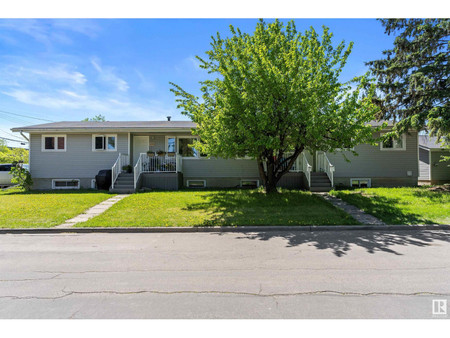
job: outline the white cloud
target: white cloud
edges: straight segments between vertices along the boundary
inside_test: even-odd
[[[33,39],[46,45],[50,45],[55,42],[58,43],[68,44],[72,43],[72,40],[67,33],[75,33],[87,36],[94,39],[98,34],[100,30],[100,27],[90,20],[84,19],[55,19],[51,20],[41,19],[2,19],[0,22],[0,28],[5,30],[14,31],[32,37]],[[15,44],[17,42],[15,39],[10,37],[8,42]]]
[[[0,69],[0,86],[9,86],[15,83],[16,86],[36,86],[41,87],[52,82],[72,86],[84,85],[88,80],[85,75],[65,64],[61,64],[47,65],[43,67],[39,67],[35,65],[10,64]]]
[[[159,120],[163,119],[168,115],[173,115],[174,108],[165,105],[161,102],[155,101],[148,101],[141,104],[135,102],[127,98],[107,97],[99,97],[75,92],[67,90],[51,91],[37,91],[26,89],[14,89],[7,91],[2,91],[1,93],[13,98],[19,102],[29,105],[64,111],[71,110],[82,112],[85,114],[102,114],[108,117],[124,118],[129,120],[133,118],[148,120]]]
[[[91,59],[91,63],[99,75],[99,80],[105,84],[111,86],[115,88],[119,91],[124,92],[128,91],[129,87],[128,83],[124,80],[115,74],[115,69],[112,67],[103,67],[99,58],[95,57]]]

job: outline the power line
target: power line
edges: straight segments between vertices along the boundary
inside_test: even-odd
[[[0,115],[0,119],[20,125],[26,125],[32,123],[32,122],[24,120],[21,118],[5,115]]]
[[[14,142],[24,143],[28,143],[28,141],[15,140],[13,139],[2,137],[0,135],[0,139],[2,139]]]
[[[14,113],[8,111],[2,110],[0,110],[1,113],[9,114],[19,116],[28,118],[33,119],[49,122],[56,122],[51,120],[39,118],[26,115]]]

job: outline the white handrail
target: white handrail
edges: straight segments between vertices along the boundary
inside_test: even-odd
[[[138,180],[140,175],[142,171],[142,159],[143,155],[146,155],[143,153],[141,153],[135,166],[134,167],[134,171],[133,169],[134,175],[134,189],[138,188],[137,187]]]
[[[113,190],[114,188],[114,184],[116,180],[120,173],[120,167],[121,155],[119,152],[119,155],[117,159],[112,167],[112,181],[111,186]]]
[[[112,179],[111,186],[113,190],[114,188],[114,184],[118,177],[122,171],[123,166],[128,165],[129,165],[129,155],[119,153],[118,157],[113,166],[112,167]]]
[[[309,164],[305,155],[305,153],[302,153],[302,170],[306,176],[309,188],[310,188],[311,184],[311,174],[312,166]]]
[[[331,183],[331,187],[334,187],[334,173],[335,169],[334,165],[330,162],[325,152],[318,154],[318,156],[319,168],[324,171],[327,175]]]

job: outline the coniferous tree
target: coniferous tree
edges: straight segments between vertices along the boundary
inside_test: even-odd
[[[384,59],[367,62],[378,81],[377,87],[378,94],[374,101],[380,108],[378,119],[394,119],[397,123],[393,131],[398,135],[412,128],[417,129],[427,129],[432,136],[438,136],[440,140],[449,146],[450,140],[450,107],[449,103],[450,91],[450,82],[449,77],[450,67],[448,62],[450,46],[449,38],[450,32],[450,19],[382,19],[381,22],[385,29],[385,33],[389,35],[393,34],[397,35],[394,42],[394,48],[382,52],[386,56]]]

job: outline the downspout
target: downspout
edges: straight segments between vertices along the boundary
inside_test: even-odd
[[[29,138],[24,135],[22,129],[20,132],[21,136],[27,140],[29,143]]]

